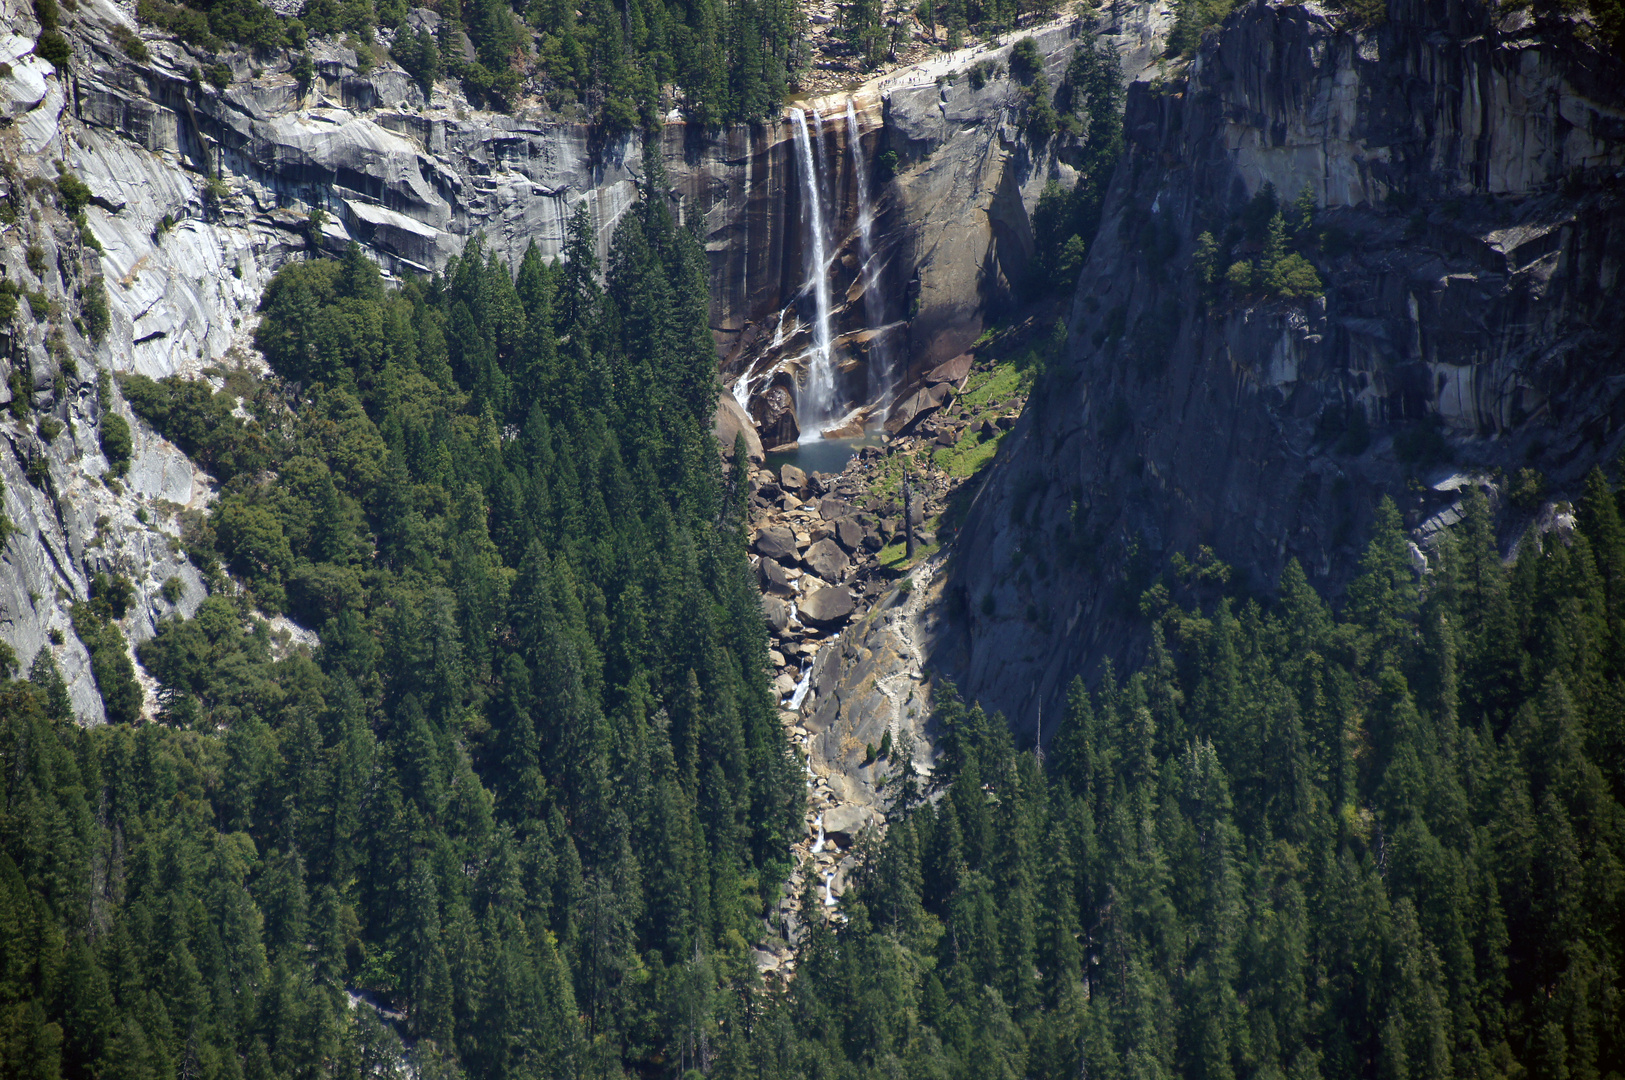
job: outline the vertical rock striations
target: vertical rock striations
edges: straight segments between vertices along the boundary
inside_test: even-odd
[[[1424,543],[1467,486],[1531,466],[1544,472],[1555,496],[1573,492],[1585,471],[1620,451],[1625,323],[1616,296],[1625,228],[1625,77],[1566,20],[1497,13],[1477,3],[1396,0],[1382,28],[1353,33],[1319,5],[1261,2],[1238,9],[1178,78],[1132,85],[1126,121],[1129,144],[1073,301],[1066,358],[1051,371],[975,503],[963,530],[953,589],[964,626],[934,661],[1028,730],[1039,709],[1059,716],[1067,680],[1107,659],[1134,665],[1144,653],[1138,594],[1173,555],[1209,546],[1253,589],[1269,591],[1289,556],[1334,594],[1348,572],[1377,496],[1394,494]],[[1280,264],[1283,231],[1325,282],[1297,297],[1263,271]],[[1289,205],[1307,188],[1316,208],[1308,222],[1269,228],[1266,183]],[[1202,252],[1202,233],[1244,269]]]

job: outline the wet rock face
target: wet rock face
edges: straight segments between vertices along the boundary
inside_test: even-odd
[[[1470,483],[1531,466],[1545,472],[1553,498],[1575,495],[1585,471],[1619,453],[1625,313],[1613,301],[1625,208],[1617,188],[1625,163],[1625,75],[1563,24],[1495,23],[1474,4],[1392,4],[1387,25],[1373,34],[1345,34],[1316,6],[1261,2],[1240,10],[1194,60],[1185,86],[1132,85],[1126,126],[1130,141],[1073,301],[1066,364],[1038,389],[965,524],[951,595],[964,625],[931,660],[1025,731],[1063,715],[1065,685],[1075,674],[1097,677],[1101,659],[1136,667],[1144,655],[1144,626],[1134,610],[1138,592],[1172,555],[1210,545],[1248,587],[1267,593],[1289,557],[1298,559],[1321,590],[1335,596],[1354,567],[1376,501],[1392,494],[1424,545]],[[1200,286],[1192,257],[1201,231],[1225,232],[1266,180],[1289,202],[1307,182],[1318,204],[1309,252],[1326,286],[1319,300],[1264,300]]]
[[[302,89],[285,58],[227,56],[236,79],[223,91],[189,78],[196,59],[176,43],[154,38],[148,63],[129,61],[104,28],[128,19],[110,0],[85,0],[92,18],[73,21],[76,55],[72,102],[54,75],[19,61],[9,79],[16,124],[30,153],[60,141],[65,108],[83,130],[62,149],[96,194],[91,225],[109,246],[108,271],[140,294],[112,299],[130,330],[117,343],[133,368],[157,376],[179,369],[175,355],[217,358],[232,343],[230,329],[280,264],[302,255],[311,239],[332,253],[358,240],[395,273],[439,271],[474,235],[514,266],[532,241],[546,259],[561,253],[573,212],[588,207],[602,262],[619,219],[638,200],[645,169],[640,136],[607,137],[585,125],[543,115],[502,115],[475,110],[443,85],[429,101],[409,77],[387,65],[362,75],[352,51],[327,42],[311,46],[317,75]],[[980,334],[982,312],[1008,295],[1031,249],[1030,213],[1046,180],[1072,178],[1062,147],[1028,148],[1019,129],[1024,89],[1006,74],[973,88],[965,73],[976,62],[1006,65],[1014,37],[1034,37],[1052,87],[1061,81],[1079,26],[1061,19],[981,49],[935,57],[922,69],[901,69],[845,93],[808,101],[830,258],[831,330],[842,402],[876,404]],[[806,283],[805,191],[791,121],[781,118],[714,131],[668,122],[660,136],[666,191],[684,218],[698,221],[711,264],[712,324],[729,386],[750,373],[748,393],[738,394],[768,449],[800,438],[794,389],[813,323]],[[1165,17],[1138,3],[1096,17],[1133,70],[1151,56]],[[311,206],[328,215],[320,237],[306,236]]]

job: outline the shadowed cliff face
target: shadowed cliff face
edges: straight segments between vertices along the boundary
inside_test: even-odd
[[[1076,674],[1097,678],[1102,660],[1137,666],[1146,645],[1137,597],[1172,555],[1210,546],[1248,588],[1267,593],[1290,556],[1334,596],[1350,572],[1377,498],[1393,494],[1425,549],[1468,486],[1534,466],[1546,473],[1551,499],[1574,493],[1586,470],[1620,450],[1625,336],[1617,284],[1625,238],[1625,116],[1620,69],[1560,22],[1532,24],[1521,14],[1498,23],[1476,3],[1396,3],[1379,31],[1343,33],[1323,8],[1259,2],[1235,14],[1189,67],[1187,82],[1130,88],[1128,147],[1074,300],[1066,357],[1047,375],[962,529],[950,592],[960,628],[939,640],[933,662],[1027,731],[1040,710],[1059,718],[1066,684]],[[1326,287],[1322,299],[1265,301],[1199,282],[1193,254],[1201,232],[1225,235],[1266,180],[1289,202],[1307,185],[1319,207],[1305,243]]]

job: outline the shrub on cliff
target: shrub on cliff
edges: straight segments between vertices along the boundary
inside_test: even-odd
[[[71,623],[90,656],[92,674],[110,722],[132,723],[140,718],[143,692],[137,681],[124,636],[107,612],[100,610],[94,602],[75,605],[71,611]]]
[[[123,418],[112,412],[105,412],[101,419],[100,447],[110,466],[112,473],[120,478],[127,472],[131,459],[133,445],[130,426]]]

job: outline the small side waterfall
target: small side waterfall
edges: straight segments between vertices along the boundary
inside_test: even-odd
[[[807,285],[813,296],[815,307],[812,348],[804,377],[798,384],[796,400],[798,422],[803,433],[819,432],[828,424],[834,407],[835,373],[830,331],[830,299],[824,221],[817,164],[805,114],[801,109],[793,107],[790,111],[801,161],[803,200],[803,217],[808,233],[805,254]]]
[[[826,908],[836,906],[838,900],[834,895],[832,889],[832,882],[835,875],[833,869],[825,872],[824,881],[824,886],[825,894],[823,903]]]
[[[872,238],[873,210],[866,166],[861,143],[861,133],[853,101],[848,97],[845,114],[849,152],[853,162],[856,191],[860,257],[859,283],[863,296],[866,320],[870,328],[878,328],[885,323],[884,302],[875,279],[874,252]],[[868,366],[868,396],[871,401],[879,402],[890,395],[892,376],[890,358],[886,355],[883,337],[878,336],[870,343],[871,355]]]
[[[786,707],[792,710],[799,710],[810,688],[810,683],[812,675],[812,665],[808,664],[805,669]]]
[[[823,851],[826,845],[826,840],[823,822],[825,817],[821,812],[817,817],[814,823],[817,831],[817,835],[814,843],[811,848],[811,854],[817,854]]]

